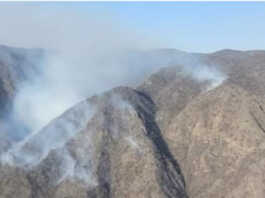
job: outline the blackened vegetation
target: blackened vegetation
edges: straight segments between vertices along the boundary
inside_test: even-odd
[[[106,136],[106,138],[102,143],[103,150],[100,155],[100,162],[98,167],[97,172],[99,187],[98,191],[97,198],[111,198],[111,167],[109,153],[107,148],[108,146],[108,136]]]
[[[162,136],[160,129],[155,121],[155,117],[156,109],[155,105],[151,98],[146,94],[139,91],[135,91],[139,97],[135,97],[135,95],[127,93],[125,96],[123,94],[123,99],[128,101],[132,105],[133,105],[136,110],[138,115],[143,122],[146,129],[146,136],[151,140],[153,144],[156,161],[157,168],[157,178],[161,188],[165,195],[169,198],[184,198],[188,197],[185,190],[185,182],[178,163],[168,148],[167,144]],[[140,101],[135,101],[140,99]]]

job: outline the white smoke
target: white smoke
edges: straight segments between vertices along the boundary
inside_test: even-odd
[[[182,54],[182,56],[177,58],[175,61],[177,63],[178,67],[178,72],[182,72],[182,75],[186,75],[192,78],[200,83],[207,82],[207,86],[206,89],[207,91],[215,88],[223,83],[227,78],[226,74],[225,74],[220,70],[220,66],[215,64],[213,65],[205,62],[200,56],[186,53],[187,54]]]
[[[120,24],[118,18],[102,12],[87,13],[69,6],[66,8],[57,5],[33,4],[3,4],[0,8],[1,32],[0,30],[0,43],[7,44],[12,46],[29,47],[36,47],[49,49],[49,54],[40,67],[41,75],[32,74],[31,81],[20,84],[14,104],[14,117],[24,123],[30,131],[37,131],[46,125],[49,121],[63,113],[64,111],[83,99],[120,85],[133,85],[142,80],[149,74],[156,70],[157,68],[178,62],[184,63],[187,72],[200,81],[206,79],[221,81],[220,74],[216,71],[210,70],[206,67],[197,66],[197,70],[191,67],[190,61],[180,56],[174,57],[174,49],[172,55],[171,51],[157,51],[153,53],[143,53],[143,50],[156,48],[161,46],[162,41],[148,36],[141,35],[135,30],[130,27]]]
[[[161,47],[161,39],[154,39],[149,36],[140,35],[137,30],[121,25],[118,19],[102,12],[86,13],[70,8],[66,8],[42,4],[7,4],[1,3],[0,12],[1,29],[0,34],[0,43],[13,46],[30,48],[37,47],[46,49],[48,53],[43,63],[39,65],[40,75],[32,73],[31,80],[19,85],[14,104],[13,117],[23,123],[30,130],[30,134],[21,142],[12,146],[8,152],[1,156],[2,162],[22,166],[32,167],[45,159],[51,150],[60,149],[81,130],[93,114],[94,108],[85,103],[69,113],[46,126],[49,122],[83,99],[120,85],[134,85],[142,80],[151,73],[161,67],[173,64],[179,64],[184,65],[184,71],[200,82],[210,80],[215,87],[226,78],[216,69],[202,65],[196,60],[186,59],[181,56],[175,56],[167,52],[162,55],[160,50],[153,53],[146,53],[146,50]],[[88,178],[88,174],[83,174],[86,169],[73,170],[76,163],[69,154],[65,154],[65,173],[58,182],[69,176]],[[115,98],[114,101],[124,108],[131,109],[129,105]],[[135,142],[131,138],[127,139],[131,145],[137,147]],[[76,118],[81,119],[76,123]]]
[[[146,62],[136,51],[152,48],[159,45],[149,37],[141,36],[135,30],[120,25],[119,21],[109,14],[108,15],[103,12],[97,12],[88,14],[76,9],[70,7],[64,8],[60,6],[25,4],[17,4],[1,4],[0,11],[1,30],[0,33],[0,43],[20,47],[35,47],[47,49],[49,54],[43,64],[37,69],[41,70],[41,76],[31,75],[31,81],[19,85],[14,107],[14,114],[17,120],[21,120],[32,131],[38,130],[45,126],[49,121],[62,113],[67,109],[83,99],[95,94],[102,92],[119,85],[129,84],[131,85],[140,80],[154,69],[155,66],[149,67],[144,63]]]
[[[202,65],[198,67],[195,67],[192,73],[193,78],[201,82],[206,81],[210,82],[209,83],[207,90],[210,90],[215,88],[222,84],[226,79],[227,78],[226,75],[225,75],[218,70],[217,71],[216,67],[210,67],[207,65]]]
[[[35,132],[26,137],[23,141],[13,145],[13,146],[9,151],[2,155],[2,161],[8,164],[12,165],[16,165],[24,167],[32,167],[37,165],[44,159],[45,159],[51,150],[55,150],[64,147],[67,142],[71,139],[84,128],[89,120],[93,115],[94,111],[87,101],[83,101],[83,102],[77,105],[73,108],[68,111],[62,116],[56,119],[48,125],[41,130]]]
[[[75,180],[82,181],[84,185],[89,186],[87,187],[97,186],[98,184],[97,178],[95,174],[96,169],[97,167],[95,166],[91,156],[95,155],[94,154],[92,150],[87,150],[84,145],[83,147],[78,148],[78,159],[73,158],[67,148],[63,148],[55,151],[58,153],[58,158],[61,158],[61,163],[57,169],[59,173],[62,173],[60,175],[54,178],[52,178],[54,182],[53,181],[53,185],[58,185],[66,180]],[[90,140],[87,144],[92,144]]]
[[[137,142],[132,136],[127,136],[129,137],[125,137],[125,140],[127,140],[129,144],[132,148],[139,149],[140,151],[140,148]]]
[[[50,179],[53,185],[58,185],[66,179],[72,180],[77,179],[84,182],[86,185],[93,186],[97,185],[96,179],[93,175],[93,168],[92,164],[93,148],[92,143],[89,137],[85,139],[85,143],[79,147],[77,151],[78,155],[78,159],[73,158],[66,145],[70,141],[81,132],[85,129],[88,122],[93,116],[95,111],[93,107],[87,101],[83,101],[66,112],[60,117],[54,120],[41,130],[33,133],[26,137],[23,141],[13,145],[9,150],[0,156],[1,163],[13,166],[17,166],[26,170],[31,170],[36,167],[52,153],[56,155],[56,159],[60,162],[48,166],[56,166],[54,176],[52,173]]]

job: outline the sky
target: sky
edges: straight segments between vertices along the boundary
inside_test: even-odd
[[[63,3],[59,2],[55,3],[44,3],[36,2],[34,3],[6,3],[9,7],[19,9],[24,6],[31,6],[33,19],[39,11],[34,12],[35,9],[44,11],[46,14],[50,11],[63,10],[71,10],[79,13],[84,18],[89,18],[89,20],[97,20],[96,18],[110,16],[114,22],[146,37],[157,41],[162,48],[175,48],[181,50],[192,52],[211,52],[223,49],[237,49],[241,50],[264,49],[265,45],[265,2],[85,2]],[[5,4],[0,3],[0,8]]]
[[[265,49],[265,3],[251,3],[213,2],[209,3],[185,2],[171,2],[165,3],[161,2],[159,3],[134,3],[112,4],[109,9],[113,10],[123,21],[123,22],[132,24],[136,28],[140,28],[148,34],[153,34],[158,37],[163,38],[168,47],[177,48],[183,50],[190,51],[205,52],[214,51],[225,48],[242,49]]]

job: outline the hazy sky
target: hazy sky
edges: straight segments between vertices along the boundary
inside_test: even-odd
[[[109,8],[122,19],[124,23],[129,23],[137,28],[141,26],[141,30],[149,34],[153,34],[159,37],[164,37],[167,46],[190,51],[212,51],[224,48],[249,49],[265,49],[265,3],[240,3],[224,2],[200,3],[192,2],[180,3],[182,2],[165,3],[159,2],[161,3],[137,3],[109,4]]]
[[[202,52],[210,52],[225,48],[240,49],[265,49],[265,2],[203,2],[148,2],[99,2],[95,3],[89,2],[81,2],[77,3],[28,3],[24,4],[20,3],[1,3],[0,6],[9,5],[9,13],[13,11],[12,7],[15,8],[15,15],[20,9],[21,5],[26,6],[31,4],[32,16],[38,14],[40,10],[47,14],[51,11],[58,10],[73,10],[80,13],[84,17],[94,21],[95,17],[107,16],[111,16],[117,24],[128,27],[134,31],[147,37],[156,38],[161,44],[161,46],[180,49],[180,50]],[[1,18],[2,23],[8,23],[8,19]],[[90,13],[99,13],[92,15]]]

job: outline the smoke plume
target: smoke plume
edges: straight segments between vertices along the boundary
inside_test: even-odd
[[[188,76],[192,78],[200,83],[207,82],[207,87],[206,89],[207,91],[215,88],[223,83],[227,78],[227,77],[220,69],[220,65],[205,63],[207,62],[200,57],[200,56],[193,54],[183,53],[180,58],[179,56],[175,61],[179,66],[178,67],[179,71],[181,71],[182,75],[184,75]]]
[[[211,81],[213,86],[219,85],[226,77],[214,67],[209,67],[184,55],[178,51],[150,51],[148,50],[162,47],[163,39],[157,39],[140,34],[138,30],[120,23],[118,19],[111,15],[100,12],[89,13],[69,8],[70,3],[66,9],[61,6],[49,4],[24,4],[17,3],[11,4],[1,3],[0,12],[1,27],[0,36],[0,43],[12,46],[31,48],[43,48],[46,52],[45,59],[37,67],[38,73],[31,72],[28,80],[18,85],[11,117],[25,125],[28,130],[20,142],[13,146],[8,152],[1,156],[2,161],[11,164],[26,166],[35,166],[46,157],[51,150],[62,148],[65,144],[81,130],[93,114],[93,107],[86,104],[80,105],[81,109],[75,110],[67,116],[55,119],[71,107],[86,98],[120,85],[127,85],[134,86],[156,70],[164,66],[179,64],[183,66],[183,72],[201,82],[206,80]],[[65,175],[73,175],[73,166],[70,162],[65,168],[70,171]],[[70,115],[79,114],[79,123],[77,126]],[[134,146],[138,146],[130,137],[128,141]],[[67,154],[64,160],[71,162],[71,157]],[[12,131],[12,138],[20,133]],[[21,126],[17,126],[18,131]],[[52,123],[45,127],[50,122]]]

